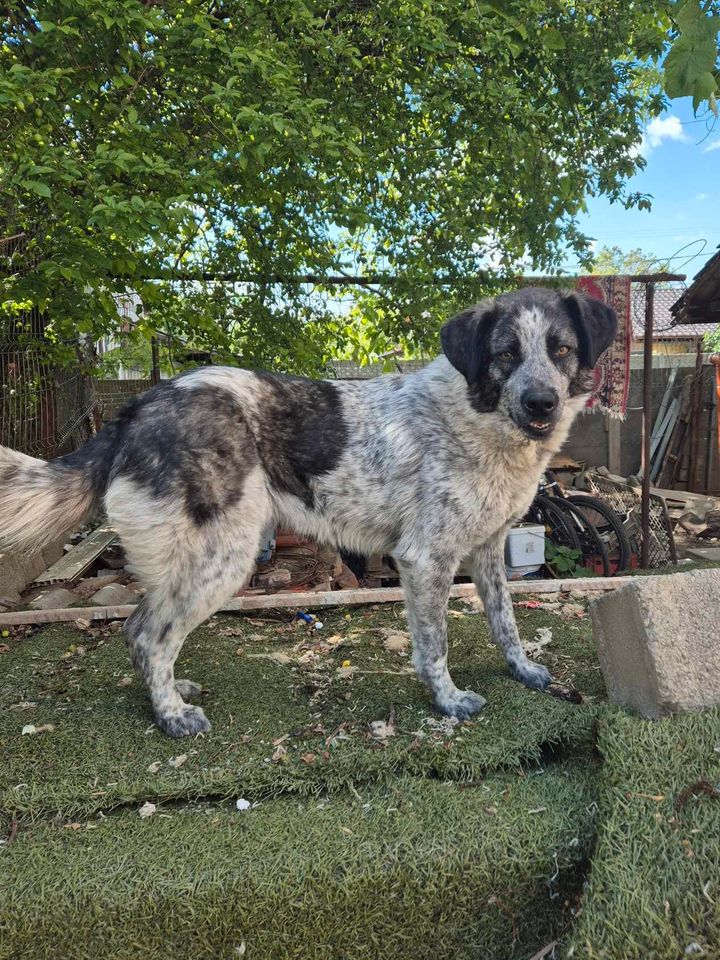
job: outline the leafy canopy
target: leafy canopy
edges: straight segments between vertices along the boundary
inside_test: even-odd
[[[10,318],[35,305],[46,312],[58,341],[83,333],[96,338],[119,327],[112,294],[133,288],[146,305],[139,332],[159,330],[233,354],[243,363],[313,371],[331,354],[378,351],[398,342],[415,349],[433,340],[440,317],[488,290],[487,263],[508,270],[522,259],[546,273],[587,244],[575,221],[587,195],[603,194],[629,205],[648,205],[647,197],[627,193],[623,185],[642,162],[632,150],[647,112],[659,107],[651,61],[661,50],[667,27],[657,3],[646,0],[475,0],[343,0],[319,5],[308,0],[44,0],[21,2],[3,7],[0,58],[0,237],[26,232],[29,244],[4,265],[0,304]],[[329,286],[322,277],[356,275],[379,280],[372,288]],[[190,282],[202,274],[234,278],[234,283]]]
[[[673,22],[672,44],[663,63],[665,92],[672,99],[692,95],[695,113],[704,103],[718,118],[718,97],[720,93],[720,52],[719,47],[720,25],[720,3],[716,0],[686,0],[673,4],[672,12]]]

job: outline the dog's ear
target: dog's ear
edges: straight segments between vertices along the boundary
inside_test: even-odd
[[[488,360],[487,342],[497,315],[496,301],[488,299],[457,315],[444,324],[440,334],[442,349],[449,362],[466,378],[469,384],[477,381],[483,368],[487,366]]]
[[[594,368],[599,358],[612,342],[616,335],[618,322],[615,311],[600,300],[573,292],[564,297],[564,302],[571,316],[579,342],[581,364],[588,369]]]

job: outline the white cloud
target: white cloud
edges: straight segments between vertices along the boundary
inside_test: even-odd
[[[704,148],[703,153],[706,153],[720,149],[720,139],[712,143],[708,146]]]
[[[683,130],[682,125],[678,117],[672,115],[664,118],[657,117],[651,120],[642,136],[641,142],[639,146],[639,153],[646,158],[652,150],[658,147],[666,140],[685,141],[689,139]]]
[[[696,194],[695,199],[697,201],[703,201],[708,199],[709,195],[701,192],[701,193]]]

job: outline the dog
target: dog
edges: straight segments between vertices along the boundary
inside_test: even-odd
[[[478,304],[449,320],[441,329],[442,355],[418,372],[353,382],[321,381],[219,366],[195,369],[152,388],[123,408],[117,417],[78,451],[47,463],[0,447],[0,538],[6,546],[40,546],[104,508],[146,593],[124,626],[132,662],[147,685],[157,725],[172,738],[203,733],[211,727],[201,707],[184,702],[199,686],[174,677],[174,665],[187,634],[214,612],[250,577],[266,525],[273,520],[317,541],[360,554],[383,553],[393,557],[404,586],[415,668],[441,713],[466,720],[486,704],[478,693],[457,688],[448,672],[446,614],[450,587],[460,562],[468,559],[495,643],[503,650],[511,675],[530,688],[544,690],[552,679],[548,669],[527,659],[520,641],[505,575],[504,542],[511,524],[527,512],[551,455],[560,449],[577,414],[585,407],[593,385],[593,367],[616,335],[617,317],[605,304],[575,293],[527,287]]]

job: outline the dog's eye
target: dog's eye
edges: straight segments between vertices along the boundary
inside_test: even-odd
[[[568,355],[571,351],[571,347],[567,346],[568,345],[563,345],[558,348],[555,352],[556,357],[564,357]]]
[[[516,355],[513,351],[504,351],[498,354],[498,359],[507,362],[512,361],[516,359]]]

